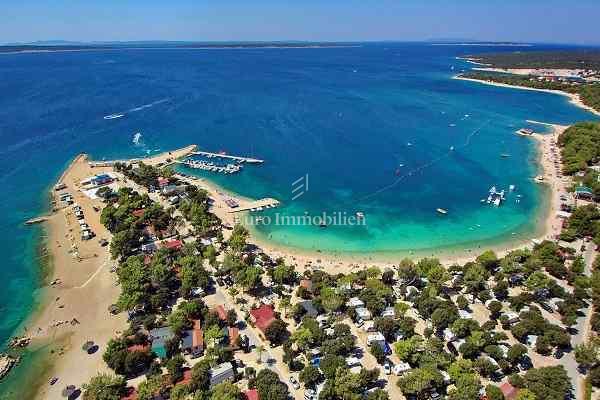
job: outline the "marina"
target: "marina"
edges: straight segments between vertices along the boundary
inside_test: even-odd
[[[214,163],[210,162],[201,161],[188,159],[184,161],[175,161],[175,163],[179,163],[193,169],[198,169],[206,171],[223,173],[226,174],[232,174],[237,173],[241,171],[242,167],[241,165],[233,164],[227,164],[224,166],[215,165]]]
[[[209,158],[221,158],[234,160],[238,162],[255,163],[264,163],[264,160],[247,157],[229,155],[224,152],[215,153],[209,152],[200,151],[196,151],[191,154],[203,156]]]

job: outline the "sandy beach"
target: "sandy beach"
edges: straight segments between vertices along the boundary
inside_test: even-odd
[[[584,104],[581,100],[580,96],[577,94],[568,93],[560,90],[542,89],[520,86],[512,85],[501,83],[469,78],[462,77],[457,75],[452,78],[455,79],[474,82],[487,85],[501,87],[543,92],[561,95],[564,96],[569,97],[571,103],[576,106],[584,109],[596,115],[600,115],[600,111],[596,110],[591,107]]]
[[[111,235],[100,222],[100,212],[104,204],[98,199],[92,199],[81,191],[81,180],[99,174],[112,171],[112,167],[90,163],[85,154],[76,157],[58,180],[68,187],[63,190],[72,194],[75,202],[81,206],[87,223],[97,236],[91,240],[83,241],[80,236],[80,227],[70,206],[55,209],[44,223],[47,236],[47,245],[53,269],[49,278],[49,286],[44,289],[44,301],[40,308],[17,334],[30,337],[32,347],[49,344],[53,351],[50,356],[52,368],[42,371],[35,371],[42,383],[38,390],[36,399],[62,399],[61,391],[67,384],[79,387],[99,372],[110,372],[101,357],[109,340],[127,327],[125,314],[111,315],[107,309],[115,303],[120,292],[116,276],[111,270],[117,264],[110,256],[108,246],[101,246],[99,239],[110,240]],[[197,147],[189,146],[182,149],[164,153],[142,161],[150,165],[167,164],[169,160],[187,155]],[[93,355],[82,350],[82,345],[90,340],[99,346]],[[58,377],[58,382],[52,386],[47,383],[51,377]]]
[[[415,259],[426,257],[437,257],[445,264],[464,263],[472,260],[485,250],[491,249],[501,256],[515,249],[533,246],[532,240],[541,240],[553,238],[560,232],[561,222],[556,214],[560,207],[560,193],[566,193],[568,178],[561,177],[556,163],[560,163],[559,152],[555,146],[557,138],[568,127],[564,126],[547,124],[553,127],[552,133],[531,135],[531,139],[537,141],[540,172],[544,177],[543,185],[549,187],[550,193],[546,208],[540,211],[540,223],[536,233],[530,236],[521,235],[510,237],[495,244],[468,245],[453,249],[432,249],[406,253],[368,252],[358,254],[345,252],[315,251],[291,247],[275,243],[264,237],[251,233],[250,242],[256,245],[273,258],[281,257],[301,271],[314,268],[321,268],[331,273],[346,273],[375,265],[384,268],[396,265],[404,257]],[[206,190],[214,200],[211,210],[226,224],[233,225],[239,220],[243,221],[243,213],[232,213],[224,200],[224,195],[234,197],[243,206],[253,200],[225,191],[214,183],[204,178],[188,179],[188,181]],[[230,231],[224,230],[224,238],[228,237]]]

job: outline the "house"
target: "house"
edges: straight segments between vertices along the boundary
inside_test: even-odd
[[[307,315],[314,318],[318,316],[318,312],[314,306],[313,305],[311,300],[308,300],[297,303],[299,304],[303,307],[306,312],[306,316]]]
[[[273,308],[271,305],[263,304],[260,307],[250,310],[250,314],[252,322],[264,333],[265,331],[275,319],[275,313]]]
[[[238,346],[238,342],[240,334],[239,333],[239,329],[236,327],[228,327],[228,334],[229,344],[230,348],[235,349],[236,349],[240,346]]]
[[[196,358],[202,356],[204,351],[203,331],[201,328],[200,321],[195,319],[193,329],[186,331],[181,341],[181,347],[184,353],[190,354],[191,358]]]
[[[136,351],[145,352],[151,349],[149,344],[133,344],[135,345],[128,346],[127,349],[128,352],[134,352]]]
[[[504,382],[500,387],[501,392],[502,391],[505,400],[512,400],[516,399],[517,395],[518,395],[519,389],[513,386],[508,382]]]
[[[369,310],[363,307],[359,307],[355,310],[358,318],[362,319],[364,321],[369,320],[373,317],[372,316]]]
[[[452,341],[456,340],[456,336],[452,331],[450,328],[445,328],[443,332],[444,338],[446,342],[452,342]]]
[[[260,397],[258,392],[257,389],[250,389],[244,392],[244,393],[246,400],[260,400]]]
[[[531,347],[535,347],[537,343],[538,336],[536,335],[528,335],[526,338],[526,343]]]
[[[411,368],[410,364],[409,364],[405,362],[401,362],[393,366],[392,371],[395,375],[400,375],[410,370]]]
[[[301,288],[302,287],[305,288],[307,291],[312,292],[313,288],[312,280],[308,279],[302,279],[299,284]]]
[[[91,178],[90,182],[94,185],[98,186],[112,183],[114,180],[110,175],[106,174],[101,174],[99,175],[94,176],[96,177]]]
[[[382,333],[378,332],[374,332],[376,333],[369,334],[367,337],[367,344],[369,347],[374,344],[375,344],[379,345],[383,350],[385,347],[385,338]]]
[[[221,321],[227,321],[227,312],[224,307],[223,305],[219,305],[215,307],[214,312]]]
[[[183,243],[181,240],[175,239],[176,240],[172,240],[166,241],[162,243],[162,247],[169,249],[178,251],[182,249],[183,245]]]
[[[518,314],[514,312],[507,312],[503,314],[507,317],[508,324],[514,324],[520,321],[520,318]]]
[[[465,319],[473,319],[472,313],[468,311],[460,309],[458,311],[460,318]]]
[[[158,185],[161,189],[169,185],[169,179],[162,177],[158,177],[157,180]]]
[[[227,362],[220,364],[211,370],[210,384],[211,388],[223,382],[228,381],[233,381],[235,376],[233,368],[230,362]]]
[[[156,251],[157,249],[157,247],[155,243],[153,241],[152,243],[142,244],[141,249],[142,252],[147,253],[152,253]]]
[[[149,338],[152,342],[152,350],[161,358],[166,357],[166,352],[165,345],[167,341],[171,340],[174,336],[173,332],[171,331],[170,327],[162,327],[153,329],[149,333]]]
[[[389,317],[394,318],[395,316],[395,311],[393,307],[387,307],[384,311],[383,310],[382,317]]]
[[[347,301],[346,306],[349,307],[355,308],[358,307],[364,307],[364,302],[357,297],[352,297]]]
[[[143,216],[145,211],[144,209],[137,209],[132,211],[132,215],[138,218]]]

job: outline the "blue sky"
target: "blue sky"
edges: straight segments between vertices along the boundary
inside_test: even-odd
[[[424,40],[432,38],[468,38],[472,39],[589,44],[600,44],[600,0],[557,1],[553,0],[479,0],[432,0],[320,0],[281,1],[269,0],[62,0],[1,0],[0,43],[56,39],[82,41],[103,40],[192,40],[205,41],[248,40],[310,40],[317,41]]]

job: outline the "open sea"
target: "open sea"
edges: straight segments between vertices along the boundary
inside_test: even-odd
[[[529,119],[562,124],[594,119],[593,115],[570,104],[565,96],[495,87],[451,79],[454,74],[473,66],[455,56],[486,51],[541,50],[544,46],[525,47],[437,46],[425,44],[372,43],[340,48],[198,49],[153,49],[11,54],[0,54],[0,250],[3,257],[0,267],[0,342],[5,342],[34,309],[39,290],[41,227],[24,227],[23,221],[48,210],[48,191],[75,154],[86,152],[96,159],[145,156],[194,143],[204,150],[264,158],[263,165],[246,165],[240,174],[226,176],[202,173],[227,189],[253,198],[272,197],[282,200],[282,207],[263,213],[274,221],[278,216],[365,214],[364,226],[307,226],[271,225],[254,227],[255,233],[278,244],[306,250],[369,254],[389,253],[390,257],[407,253],[472,248],[532,234],[537,229],[546,193],[530,179],[538,173],[534,142],[513,133]],[[499,209],[479,203],[493,184],[499,189],[516,188]],[[446,209],[447,216],[436,212],[437,208]],[[103,117],[123,114],[111,120]]]

